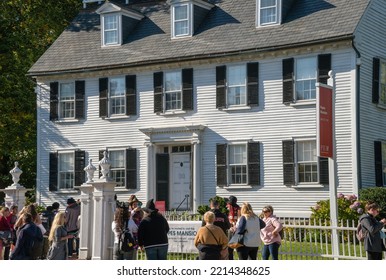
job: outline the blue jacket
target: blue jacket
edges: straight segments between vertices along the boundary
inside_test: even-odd
[[[32,246],[33,240],[37,239],[42,240],[43,236],[40,229],[33,223],[29,223],[20,227],[19,232],[18,230],[18,235],[16,244],[11,256],[10,257],[11,260],[28,260],[32,259],[30,255],[30,249]]]

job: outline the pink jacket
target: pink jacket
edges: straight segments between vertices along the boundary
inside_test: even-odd
[[[266,218],[264,216],[263,220],[266,224],[266,225],[262,230],[261,228],[260,235],[262,240],[265,245],[268,245],[274,243],[281,243],[281,238],[279,234],[273,235],[273,231],[275,230],[275,232],[279,233],[283,226],[282,225],[276,217],[275,215],[271,215],[270,217]]]

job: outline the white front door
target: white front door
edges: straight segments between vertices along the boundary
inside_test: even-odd
[[[190,153],[175,153],[171,155],[171,171],[170,194],[170,201],[169,208],[176,209],[180,204],[179,210],[187,210],[187,207],[190,207],[191,185],[191,170]],[[181,203],[184,199],[184,201],[181,205]]]

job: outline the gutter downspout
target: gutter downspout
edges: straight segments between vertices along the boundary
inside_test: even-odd
[[[356,128],[356,140],[357,146],[356,144],[357,162],[356,161],[357,169],[357,179],[358,193],[359,195],[359,190],[362,189],[361,163],[361,152],[360,145],[361,147],[360,138],[360,73],[361,59],[361,55],[359,51],[356,47],[354,42],[355,36],[352,40],[352,46],[357,55],[356,66],[356,90],[355,94],[356,102],[356,111],[357,115]]]

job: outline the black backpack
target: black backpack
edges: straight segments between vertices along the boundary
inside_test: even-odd
[[[132,235],[129,230],[130,229],[127,229],[122,232],[121,233],[119,237],[119,242],[118,244],[120,252],[128,252],[133,250],[135,245],[135,241]]]
[[[43,243],[44,245],[43,235],[39,227],[35,226],[35,236],[32,238],[31,239],[30,245],[28,249],[28,251],[30,259],[34,260],[38,259],[42,256],[43,252]]]

